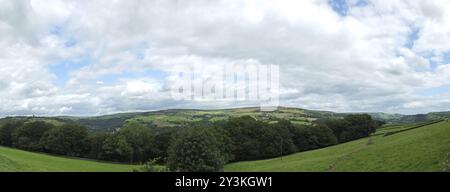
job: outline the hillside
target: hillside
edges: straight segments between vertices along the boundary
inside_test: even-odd
[[[225,167],[225,171],[450,171],[450,122],[443,121],[438,123],[419,127],[414,125],[404,126],[391,126],[380,129],[374,136],[338,145],[316,150],[298,153],[281,158],[253,161],[232,163]],[[390,135],[389,132],[395,133]]]
[[[136,166],[132,165],[118,164],[101,162],[88,160],[60,157],[43,154],[24,151],[10,148],[0,147],[0,172],[16,172],[20,171],[35,172],[104,172],[128,172],[133,170]]]
[[[272,112],[260,112],[259,108],[253,108],[222,109],[214,110],[180,109],[174,109],[148,112],[130,113],[121,113],[109,115],[86,117],[74,117],[70,116],[52,117],[9,117],[12,118],[17,118],[33,120],[43,120],[51,123],[58,124],[68,122],[75,122],[85,126],[94,131],[113,131],[128,123],[135,122],[146,126],[150,128],[173,127],[185,126],[195,122],[206,121],[214,122],[215,121],[226,120],[230,117],[235,117],[249,115],[257,119],[267,121],[273,121],[279,119],[279,118],[288,119],[297,124],[309,124],[319,118],[335,118],[342,117],[344,114],[322,111],[307,110],[296,108],[290,108],[280,107],[279,110]]]
[[[341,118],[352,113],[340,113],[325,111],[310,110],[298,108],[279,107],[278,110],[271,112],[262,112],[256,107],[251,107],[247,108],[225,109],[204,110],[196,109],[173,109],[147,112],[121,113],[107,115],[87,117],[66,116],[54,117],[11,117],[0,119],[0,126],[3,120],[12,118],[19,119],[26,119],[29,121],[34,121],[39,120],[58,125],[65,123],[77,123],[87,127],[94,132],[110,132],[116,130],[124,125],[128,123],[136,122],[150,128],[156,129],[160,128],[189,126],[190,124],[202,121],[208,121],[212,122],[226,120],[231,117],[236,117],[248,115],[260,120],[267,121],[275,121],[278,119],[286,119],[295,124],[310,124],[319,119],[326,119]],[[384,121],[389,124],[398,124],[423,122],[437,120],[450,117],[450,112],[431,112],[433,113],[423,114],[409,115],[382,113],[367,113],[375,119]]]
[[[127,123],[136,122],[152,129],[172,127],[188,126],[190,124],[203,121],[210,122],[225,120],[231,117],[235,117],[249,115],[259,120],[268,121],[275,121],[278,119],[286,119],[296,124],[310,124],[319,119],[326,119],[341,118],[352,113],[341,113],[326,111],[309,110],[305,109],[297,108],[279,107],[278,110],[271,112],[262,112],[256,107],[248,108],[224,109],[205,110],[193,109],[174,109],[148,112],[120,113],[108,115],[87,117],[64,116],[56,117],[8,117],[11,118],[17,118],[33,120],[41,120],[55,124],[60,124],[70,122],[74,122],[87,127],[94,132],[110,132],[118,129]],[[444,118],[450,117],[450,112],[432,112],[434,113],[411,115],[381,113],[369,113],[374,119],[386,121],[389,124],[399,124],[423,122],[437,120]],[[3,119],[0,119],[0,126],[1,124]]]

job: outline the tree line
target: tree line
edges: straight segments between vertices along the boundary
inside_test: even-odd
[[[342,119],[331,119],[317,122],[313,125],[296,125],[286,120],[279,120],[275,123],[259,121],[249,116],[233,118],[224,123],[211,126],[203,126],[193,127],[179,131],[169,149],[167,166],[174,171],[221,171],[224,164],[235,161],[252,160],[271,158],[303,151],[321,148],[369,136],[376,131],[377,128],[381,126],[383,122],[373,120],[370,115],[365,114],[347,115]]]
[[[302,151],[311,150],[357,139],[368,136],[376,130],[381,124],[365,114],[349,115],[342,119],[318,121],[313,125],[296,125],[286,120],[281,119],[272,123],[257,120],[249,116],[231,118],[227,121],[211,122],[206,121],[198,122],[187,127],[169,128],[162,128],[157,131],[152,130],[138,123],[127,123],[117,131],[108,133],[91,133],[83,126],[68,123],[58,126],[42,121],[26,121],[12,119],[0,126],[0,145],[18,148],[24,150],[120,162],[137,163],[153,162],[166,165],[172,171],[221,171],[224,164],[235,161],[252,160],[276,157]]]
[[[144,162],[157,155],[160,155],[155,141],[155,137],[148,128],[142,126],[136,123],[125,124],[119,131],[112,133],[89,133],[86,127],[75,124],[65,124],[58,126],[42,121],[28,121],[12,119],[0,126],[0,145],[31,151],[48,153],[78,157],[83,157],[110,161],[135,163]]]

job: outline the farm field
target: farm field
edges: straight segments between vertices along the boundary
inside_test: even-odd
[[[450,123],[445,121],[441,122],[401,132],[397,132],[400,129],[406,129],[411,126],[386,127],[379,130],[382,134],[376,133],[371,137],[321,149],[293,154],[287,156],[264,160],[232,163],[225,167],[225,171],[307,171],[450,171]],[[389,131],[395,131],[398,133],[387,136],[384,135]]]
[[[0,147],[0,172],[129,172],[138,166],[132,165],[120,164],[108,163],[89,160],[61,157],[44,154],[29,152],[16,149],[8,148],[4,147]]]

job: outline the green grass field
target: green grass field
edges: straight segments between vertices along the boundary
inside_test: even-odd
[[[224,171],[292,171],[379,171],[450,171],[450,123],[444,121],[442,122],[398,133],[388,136],[384,136],[384,134],[374,133],[375,136],[321,149],[294,154],[287,156],[272,159],[233,163],[226,166]],[[390,131],[397,131],[411,126],[406,126],[388,127],[378,130],[383,133]]]
[[[10,148],[0,147],[0,172],[20,172],[24,171],[29,172],[127,172],[131,171],[138,166],[133,165],[129,165],[109,163],[87,160],[71,158],[60,157],[43,154],[29,152]]]

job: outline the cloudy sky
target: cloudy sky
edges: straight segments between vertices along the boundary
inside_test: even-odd
[[[307,0],[301,1],[227,0],[221,1],[199,0],[186,1],[178,0],[93,0],[0,0],[0,116],[18,115],[94,115],[130,111],[140,111],[170,108],[214,108],[248,106],[254,103],[213,101],[178,101],[171,99],[168,89],[173,69],[185,65],[201,65],[205,68],[236,63],[245,64],[280,65],[280,105],[343,112],[377,111],[407,114],[446,110],[450,109],[450,2],[446,0]]]

